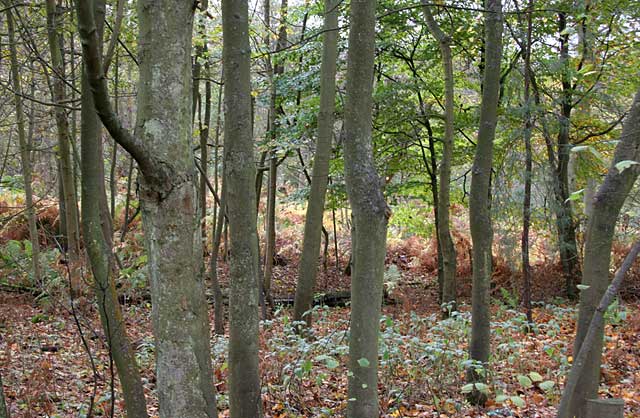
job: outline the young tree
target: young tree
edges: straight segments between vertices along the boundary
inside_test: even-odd
[[[103,123],[115,140],[137,160],[142,175],[140,198],[148,257],[153,308],[152,319],[155,339],[157,388],[161,418],[178,417],[210,418],[217,416],[210,355],[207,307],[202,276],[202,247],[199,218],[196,169],[191,144],[191,78],[190,59],[193,19],[193,4],[162,0],[140,2],[138,10],[140,34],[140,76],[138,102],[137,132],[135,136],[125,130],[111,107],[104,75],[92,2],[77,1],[79,32],[82,40],[85,69],[92,90],[95,107]]]
[[[32,257],[33,279],[36,284],[41,284],[41,276],[39,242],[37,223],[36,212],[33,200],[32,181],[31,151],[25,134],[24,117],[20,71],[18,61],[15,34],[15,25],[12,8],[12,3],[8,0],[6,0],[2,3],[6,10],[9,50],[12,82],[14,93],[16,124],[20,149],[22,171],[25,193],[25,200],[27,220],[29,229],[29,236],[32,249]]]
[[[252,119],[248,6],[247,0],[222,0],[225,120],[224,125],[224,177],[230,238],[230,303],[229,378],[230,412],[232,418],[260,418],[262,414],[258,352],[259,314],[259,278],[256,213],[254,146],[252,135]]]
[[[111,218],[106,210],[106,193],[104,179],[104,163],[100,121],[96,112],[86,72],[82,71],[81,122],[81,189],[82,229],[87,253],[93,273],[93,285],[99,309],[102,326],[120,379],[127,416],[131,418],[147,418],[147,414],[144,390],[136,362],[134,352],[129,341],[117,296],[114,277],[115,273],[114,257],[112,251],[112,231]],[[93,0],[98,39],[102,40],[105,5],[103,0]],[[55,0],[47,0],[47,12],[52,11],[55,6]],[[51,23],[55,29],[55,19]],[[50,37],[59,35],[50,33]]]
[[[306,313],[311,309],[313,301],[313,291],[315,286],[317,274],[317,268],[326,191],[327,187],[332,140],[334,127],[335,97],[335,82],[337,67],[338,13],[336,0],[325,0],[323,50],[321,67],[320,94],[320,105],[317,123],[317,140],[311,179],[311,189],[306,213],[302,252],[298,272],[298,279],[294,307],[294,321],[305,321],[308,327],[311,323],[311,315]]]
[[[355,230],[353,247],[354,265],[352,275],[351,298],[352,304],[349,347],[350,358],[349,363],[348,403],[347,416],[351,418],[367,418],[378,416],[379,408],[377,393],[378,380],[377,375],[379,322],[386,251],[386,232],[390,211],[383,196],[382,181],[375,169],[372,142],[372,105],[373,73],[375,46],[375,0],[350,3],[350,25],[344,123],[345,178],[349,200],[352,208]]]
[[[489,290],[492,271],[492,250],[493,232],[490,207],[490,190],[493,155],[493,144],[495,136],[500,85],[500,68],[502,53],[502,33],[503,25],[501,0],[485,0],[484,26],[485,36],[485,45],[482,98],[476,150],[472,171],[469,217],[473,247],[472,326],[470,344],[470,359],[483,366],[488,363],[490,352],[490,301]],[[476,367],[471,366],[468,370],[468,381],[477,382],[484,379],[483,375],[476,372]],[[476,403],[484,403],[487,397],[478,390],[473,390],[469,399]]]
[[[640,174],[640,109],[640,89],[636,94],[631,108],[626,118],[621,136],[617,146],[612,164],[593,201],[592,213],[587,227],[584,252],[584,264],[582,284],[588,288],[581,291],[579,309],[578,326],[574,347],[574,354],[579,352],[599,303],[606,291],[609,281],[612,242],[619,213],[633,185]],[[568,414],[564,416],[584,418],[586,400],[597,397],[600,378],[600,369],[603,345],[604,325],[600,324],[596,329],[596,336],[589,354],[585,359],[584,368],[577,383],[575,391],[568,403]]]
[[[438,236],[439,248],[442,254],[442,298],[441,303],[447,306],[443,311],[445,316],[456,309],[456,280],[457,256],[450,230],[450,182],[454,143],[454,134],[455,130],[453,60],[451,50],[451,37],[443,32],[431,13],[430,6],[428,0],[422,0],[424,14],[426,23],[433,36],[438,41],[442,57],[445,86],[445,131],[443,141],[443,154],[439,170],[440,180],[437,215],[438,219]]]

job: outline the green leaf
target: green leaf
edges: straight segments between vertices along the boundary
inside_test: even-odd
[[[588,285],[579,284],[575,286],[580,290],[586,290],[590,288],[590,286]]]
[[[487,384],[481,383],[475,383],[475,389],[484,394],[488,394],[489,392],[489,387]]]
[[[461,389],[461,393],[465,394],[470,393],[472,392],[474,388],[474,384],[472,382],[471,384],[467,384],[462,387]]]
[[[619,173],[621,173],[628,168],[634,165],[638,165],[639,163],[635,161],[631,160],[624,160],[615,164],[615,168],[617,169]]]
[[[524,400],[521,397],[517,396],[512,396],[511,398],[510,396],[510,401],[516,406],[522,408],[526,406],[526,404]]]
[[[326,360],[326,366],[330,369],[334,369],[338,367],[339,366],[339,362],[336,360],[332,358],[330,358]]]
[[[580,200],[584,192],[584,189],[580,189],[570,194],[570,196],[566,199],[565,203],[571,201],[576,201]]]
[[[530,372],[528,376],[534,382],[540,382],[544,379],[543,378],[539,373],[535,372]]]
[[[517,378],[518,382],[525,388],[529,388],[533,386],[533,383],[529,377],[524,375],[518,375]]]
[[[507,395],[502,394],[497,396],[496,395],[495,402],[498,403],[502,403],[509,399],[510,397]]]
[[[361,367],[366,368],[370,367],[370,363],[368,359],[364,358],[361,358],[357,360],[357,361],[360,366]]]
[[[368,387],[368,385],[364,383],[361,385],[362,389],[367,389]]]
[[[555,386],[555,382],[549,380],[541,382],[539,385],[538,385],[540,389],[544,390],[545,392],[549,391]]]

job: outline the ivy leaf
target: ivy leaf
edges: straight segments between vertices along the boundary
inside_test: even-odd
[[[526,406],[526,404],[524,400],[519,396],[512,396],[511,398],[510,396],[510,401],[516,406],[522,408]]]
[[[539,373],[535,372],[530,372],[528,376],[532,381],[533,382],[541,382],[543,379],[541,375]]]

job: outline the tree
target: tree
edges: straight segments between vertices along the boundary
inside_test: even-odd
[[[104,163],[100,121],[96,113],[86,71],[82,71],[81,130],[81,188],[82,230],[87,253],[93,273],[93,285],[98,305],[103,330],[120,379],[127,416],[131,418],[147,418],[147,414],[144,390],[136,362],[135,355],[128,338],[125,324],[116,292],[114,256],[112,250],[112,229],[111,218],[106,210],[106,193],[104,179]],[[93,0],[95,19],[98,30],[98,40],[102,40],[105,5],[102,0]],[[55,7],[55,0],[47,0],[47,12],[53,11]],[[50,24],[55,28],[55,13]],[[49,33],[50,38],[58,35]]]
[[[578,353],[582,346],[599,303],[606,291],[609,281],[609,273],[611,258],[611,250],[618,216],[629,193],[640,173],[640,128],[640,89],[636,94],[624,125],[611,166],[593,201],[593,206],[586,233],[582,285],[586,287],[580,294],[578,325],[574,347],[574,353]],[[600,369],[603,345],[604,325],[600,324],[596,328],[595,340],[589,354],[585,359],[584,370],[581,374],[574,393],[569,402],[567,417],[584,418],[586,400],[597,396],[600,378]]]
[[[354,264],[351,289],[351,313],[349,351],[349,366],[348,403],[347,416],[351,418],[369,418],[378,415],[377,378],[379,320],[382,298],[382,287],[386,249],[386,232],[390,211],[385,201],[382,190],[382,182],[376,170],[373,158],[372,135],[372,98],[375,43],[375,0],[359,1],[350,4],[350,24],[344,117],[344,145],[345,179],[355,227],[353,249]]]
[[[142,1],[138,10],[140,37],[140,77],[138,99],[137,136],[124,129],[111,107],[104,75],[93,8],[90,2],[77,2],[79,32],[82,40],[85,69],[93,95],[94,105],[104,125],[113,137],[137,162],[142,174],[140,198],[148,257],[153,307],[152,316],[156,355],[156,372],[160,414],[162,418],[181,416],[208,418],[217,416],[210,355],[207,307],[202,276],[202,246],[199,218],[196,168],[191,143],[191,79],[190,58],[193,20],[192,3],[179,3],[163,1]]]
[[[248,7],[248,0],[222,0],[224,96],[225,103],[224,140],[224,177],[230,240],[230,303],[229,380],[230,411],[232,418],[257,418],[262,416],[258,350],[259,314],[259,276],[256,215],[254,148],[252,133],[252,120]]]
[[[0,376],[0,418],[10,418],[10,414],[8,408],[6,404],[1,373]]]
[[[500,68],[502,53],[502,9],[501,0],[485,0],[485,16],[484,65],[480,117],[476,150],[472,171],[469,217],[473,249],[472,322],[470,345],[470,359],[477,363],[468,368],[468,381],[477,382],[484,379],[483,374],[476,371],[478,366],[484,367],[488,363],[490,352],[490,303],[489,290],[492,271],[492,248],[493,234],[490,205],[490,191],[493,156],[493,144],[496,130],[500,85]],[[487,396],[474,388],[469,399],[476,403],[484,403]]]
[[[305,321],[309,327],[312,319],[308,311],[312,308],[314,286],[316,282],[323,216],[328,178],[332,139],[334,129],[335,93],[337,62],[338,16],[336,0],[325,0],[323,51],[321,67],[320,96],[320,106],[318,114],[316,147],[311,178],[311,188],[305,220],[303,246],[298,273],[294,310],[294,321]]]
[[[16,124],[20,149],[23,183],[24,181],[26,213],[29,230],[29,236],[32,252],[32,257],[33,279],[36,284],[41,284],[41,276],[39,242],[37,223],[36,212],[33,200],[32,181],[31,150],[25,135],[24,116],[20,71],[18,63],[15,33],[15,25],[13,16],[12,5],[10,1],[6,0],[2,3],[6,9],[9,49],[12,81],[14,93]]]
[[[443,154],[439,170],[440,178],[440,187],[437,201],[438,209],[436,213],[438,220],[437,232],[438,236],[439,250],[442,254],[442,296],[441,303],[447,306],[443,311],[446,317],[452,311],[456,310],[456,276],[457,256],[450,230],[450,182],[454,143],[454,133],[455,129],[453,61],[451,50],[451,37],[444,33],[432,15],[428,0],[422,1],[426,24],[434,37],[438,41],[442,57],[445,83],[445,131],[443,141]]]

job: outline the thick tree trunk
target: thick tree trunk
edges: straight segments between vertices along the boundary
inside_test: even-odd
[[[450,188],[451,168],[453,156],[454,138],[455,127],[453,62],[450,44],[452,38],[443,32],[433,17],[427,1],[423,0],[423,9],[427,25],[434,37],[438,40],[442,57],[445,82],[445,130],[443,144],[443,155],[439,170],[440,180],[437,215],[438,219],[438,240],[442,257],[442,296],[441,303],[446,307],[442,310],[445,316],[457,309],[456,302],[456,280],[457,256],[450,230]]]
[[[79,225],[77,213],[77,207],[76,192],[70,146],[72,141],[66,111],[61,106],[54,109],[56,121],[58,141],[59,172],[61,176],[65,213],[67,248],[71,274],[71,290],[75,295],[80,291],[81,279],[78,271],[80,259]],[[49,46],[53,71],[53,102],[60,103],[65,102],[65,90],[63,78],[65,73],[58,27],[59,12],[55,1],[47,0],[47,21]]]
[[[499,96],[500,70],[502,51],[502,7],[501,0],[485,0],[485,7],[488,11],[485,15],[485,61],[480,119],[476,150],[472,172],[472,181],[470,195],[470,222],[473,250],[472,325],[470,344],[470,358],[480,366],[486,366],[490,355],[490,299],[489,292],[492,269],[492,246],[493,232],[491,216],[490,185],[493,156],[493,143],[495,136]],[[469,367],[467,375],[469,382],[476,382],[484,380],[484,375],[476,372],[474,367]],[[475,403],[484,403],[487,397],[475,389],[471,394],[470,400]]]
[[[161,1],[139,1],[140,52],[140,79],[138,100],[137,137],[125,130],[111,108],[103,72],[92,6],[87,2],[77,2],[79,25],[87,74],[93,93],[94,104],[104,124],[112,135],[137,161],[143,175],[140,194],[146,243],[148,255],[152,302],[152,320],[155,338],[157,389],[161,418],[178,417],[209,418],[217,416],[210,355],[208,318],[202,271],[202,244],[200,235],[196,169],[191,148],[191,82],[190,59],[193,11],[192,4]]]
[[[101,125],[94,106],[90,88],[85,71],[82,76],[81,128],[82,214],[82,225],[86,248],[93,274],[93,285],[99,309],[101,322],[120,380],[127,416],[131,418],[147,418],[147,414],[144,390],[137,366],[134,353],[127,336],[125,324],[117,297],[114,278],[114,257],[112,252],[110,218],[105,216],[104,209],[101,203],[106,201],[106,194],[104,182]],[[94,0],[94,10],[104,11],[104,2]],[[96,23],[101,27],[100,21],[104,18],[104,14],[97,14]],[[47,6],[56,4],[54,0],[47,0]],[[99,40],[103,37],[99,29]]]
[[[640,241],[638,241],[632,247],[620,268],[616,273],[613,281],[606,291],[593,314],[592,318],[580,348],[576,356],[566,383],[560,405],[558,409],[558,418],[582,417],[589,418],[609,418],[610,414],[595,415],[589,409],[590,404],[597,404],[597,398],[589,399],[576,399],[580,405],[580,410],[570,414],[569,409],[575,394],[578,389],[579,381],[589,366],[587,359],[594,348],[598,346],[597,341],[602,338],[601,330],[604,326],[604,317],[608,308],[617,296],[621,284],[628,271],[632,266],[640,251]],[[616,400],[617,408],[611,408],[610,413],[618,413],[622,416],[624,401]],[[602,409],[609,409],[603,405]]]
[[[23,180],[25,191],[25,200],[27,220],[29,229],[29,236],[32,249],[32,263],[33,283],[37,285],[41,285],[41,278],[39,240],[36,217],[36,212],[33,201],[32,180],[31,151],[25,134],[24,117],[24,112],[21,94],[22,90],[20,72],[18,64],[15,35],[15,26],[10,1],[4,1],[3,4],[6,8],[9,47],[11,71],[13,89],[15,93],[14,98],[15,102],[16,124],[19,141]]]
[[[372,96],[375,36],[375,0],[359,1],[350,4],[351,26],[349,36],[344,132],[345,176],[347,191],[352,210],[355,225],[354,264],[351,289],[352,299],[349,348],[349,375],[347,417],[352,418],[371,418],[379,415],[377,367],[378,363],[378,346],[379,320],[382,297],[387,224],[390,213],[382,192],[382,182],[375,168],[372,145]]]
[[[640,100],[640,91],[636,94],[633,104],[625,122],[621,137],[616,149],[612,165],[594,199],[592,213],[587,227],[584,254],[584,266],[582,284],[589,287],[580,293],[578,328],[574,348],[574,354],[579,352],[599,302],[607,289],[611,256],[611,248],[617,219],[623,204],[640,172],[640,166],[636,164],[620,172],[616,167],[617,163],[628,160],[636,161],[640,160]],[[584,369],[569,407],[568,417],[583,418],[585,413],[585,400],[597,397],[600,375],[600,368],[602,352],[604,327],[600,325],[597,329],[594,346],[585,361]]]
[[[256,216],[254,145],[252,135],[249,28],[247,0],[222,0],[225,119],[224,172],[231,244],[230,278],[229,398],[231,418],[260,418],[262,414],[258,350],[259,316],[259,277]]]
[[[318,268],[318,256],[320,248],[320,240],[329,170],[333,132],[335,105],[335,79],[337,68],[337,43],[338,13],[335,0],[325,0],[323,52],[321,68],[320,105],[318,117],[316,148],[311,178],[311,189],[306,214],[302,253],[299,267],[294,309],[294,321],[305,321],[309,327],[312,319],[310,314],[304,315],[311,309]]]

